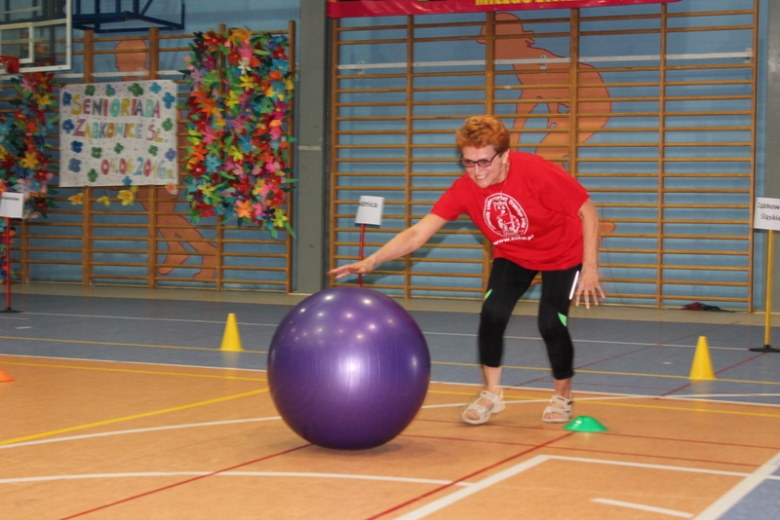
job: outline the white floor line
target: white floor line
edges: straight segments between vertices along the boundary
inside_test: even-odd
[[[59,442],[79,440],[117,435],[132,434],[197,427],[210,426],[218,426],[230,424],[276,420],[280,420],[282,418],[276,415],[275,417],[257,418],[199,423],[155,427],[89,434],[33,441],[22,442],[5,445],[0,445],[0,449],[5,449]]]
[[[146,361],[134,361],[90,358],[62,357],[47,355],[17,354],[12,354],[0,353],[1,356],[43,359],[47,359],[55,361],[62,360],[75,361],[115,363],[141,365],[146,365],[160,367],[172,367],[193,368],[215,370],[232,370],[254,372],[266,372],[265,369],[244,368],[236,367],[197,365],[169,363],[158,363]],[[226,352],[215,348],[214,352],[222,352],[226,354],[254,354],[258,352],[251,352],[247,351],[237,352]],[[70,368],[66,366],[62,368]]]
[[[371,475],[291,472],[245,472],[231,471],[214,473],[213,471],[185,471],[181,472],[157,472],[90,474],[64,475],[39,477],[28,477],[5,479],[0,479],[0,484],[10,484],[67,480],[118,478],[137,478],[183,476],[202,476],[206,475],[240,477],[275,477],[345,479],[380,481],[442,485],[454,484],[450,481],[430,479],[425,479]],[[460,482],[453,485],[464,487],[470,486],[470,483]]]
[[[137,317],[129,316],[92,315],[80,314],[50,313],[32,312],[25,312],[25,314],[43,316],[72,317],[105,319],[118,320],[131,320],[154,321],[171,322],[200,323],[225,324],[225,320],[210,320],[188,319],[164,318]],[[273,327],[277,327],[279,324],[250,323],[238,322],[239,325],[252,326]]]
[[[766,480],[780,479],[780,477],[774,477],[773,473],[777,471],[780,466],[780,452],[771,459],[742,481],[719,499],[696,516],[696,520],[715,520],[721,516],[752,491]]]
[[[714,475],[738,477],[747,477],[752,475],[748,473],[697,468],[677,466],[660,465],[652,464],[607,460],[560,456],[550,456],[551,459],[578,462],[620,466],[635,467],[647,469],[655,469],[682,472],[707,474]],[[776,479],[780,481],[780,477],[768,477],[766,478]]]
[[[203,320],[168,318],[158,318],[123,316],[76,314],[32,312],[27,312],[24,314],[42,316],[76,317],[93,319],[132,320],[193,323],[201,323],[224,324],[225,320]],[[696,345],[686,345],[657,343],[647,343],[620,341],[596,340],[591,340],[577,339],[574,343],[612,344],[630,346],[651,346],[696,349]],[[431,335],[453,336],[464,337],[477,337],[476,333],[463,333],[431,332],[423,331],[424,334]],[[237,323],[242,326],[277,327],[277,323],[263,323],[239,322]],[[520,336],[514,336],[508,335],[504,339],[529,340],[536,340],[541,341],[542,337]],[[709,348],[719,350],[737,350],[742,351],[746,349],[742,348],[726,347],[719,347],[710,345]]]
[[[396,518],[396,520],[417,520],[425,517],[491,486],[550,460],[556,460],[621,466],[707,474],[735,477],[746,477],[750,478],[751,474],[695,468],[615,461],[561,456],[539,455],[534,457],[473,484],[467,488],[457,491],[425,505],[418,509]],[[780,482],[780,477],[761,477],[776,479]]]
[[[23,442],[5,445],[0,445],[0,450],[5,449],[53,443],[119,435],[131,434],[209,426],[219,426],[223,425],[276,420],[280,420],[279,415],[261,418],[252,418],[237,420],[220,421],[155,427],[99,433]],[[677,397],[664,397],[633,395],[611,395],[609,396],[576,398],[577,402],[605,400],[625,400],[650,398],[687,401],[694,400]],[[469,402],[432,405],[424,405],[421,409],[432,409],[465,407]],[[547,403],[549,399],[528,399],[524,400],[504,400],[505,404],[530,404]],[[752,404],[736,402],[735,404]],[[765,394],[772,396],[779,394]],[[780,406],[780,405],[764,405],[768,406]],[[727,403],[729,401],[716,401]]]
[[[649,343],[621,341],[574,339],[575,346],[579,344],[608,344],[643,347],[649,347],[647,346],[693,349],[698,345],[686,345],[667,343]],[[423,331],[424,334],[429,335],[454,336],[465,337],[477,337],[476,333],[459,333],[437,332],[431,332]],[[535,340],[542,341],[542,337],[528,336],[517,336],[507,335],[504,339],[527,340]],[[709,345],[709,349],[719,350],[744,351],[746,348],[728,347],[720,347]]]
[[[646,511],[664,514],[674,516],[685,518],[691,518],[695,515],[688,513],[682,512],[669,509],[650,506],[645,505],[613,500],[607,499],[596,498],[591,500],[592,502],[623,507]]]
[[[512,477],[545,462],[552,457],[544,455],[539,455],[532,458],[477,482],[468,487],[455,492],[427,504],[418,509],[398,517],[394,520],[416,520],[429,515],[502,481]]]

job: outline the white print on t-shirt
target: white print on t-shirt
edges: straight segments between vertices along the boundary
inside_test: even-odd
[[[483,217],[487,225],[492,232],[504,238],[493,243],[496,244],[512,240],[531,240],[533,236],[528,237],[524,236],[527,233],[529,225],[527,216],[521,205],[511,196],[502,193],[499,193],[488,196],[485,200],[484,211]]]

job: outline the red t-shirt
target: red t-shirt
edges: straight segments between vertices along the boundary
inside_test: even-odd
[[[583,257],[582,222],[577,212],[590,195],[569,173],[541,157],[528,153],[510,151],[507,181],[481,189],[466,173],[455,181],[434,206],[431,212],[447,220],[454,220],[461,214],[467,214],[493,245],[494,258],[506,258],[528,269],[549,271],[567,269],[582,263]]]

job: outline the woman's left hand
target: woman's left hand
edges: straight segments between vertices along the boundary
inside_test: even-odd
[[[575,306],[579,306],[581,297],[583,297],[586,309],[590,309],[590,299],[592,298],[593,304],[597,306],[599,297],[602,299],[606,297],[600,284],[599,276],[597,268],[591,268],[583,267],[579,279],[574,298],[575,302]]]

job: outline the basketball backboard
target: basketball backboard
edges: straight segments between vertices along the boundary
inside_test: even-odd
[[[20,72],[68,70],[71,66],[72,44],[72,19],[71,0],[8,0],[0,2],[0,54],[19,58]]]

